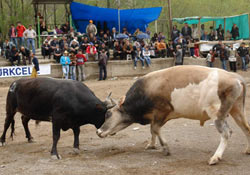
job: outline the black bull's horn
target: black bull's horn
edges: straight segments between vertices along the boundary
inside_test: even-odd
[[[112,93],[111,91],[107,97],[104,102],[108,110],[109,109],[110,109],[117,105],[117,103],[114,99],[110,98],[112,94]]]

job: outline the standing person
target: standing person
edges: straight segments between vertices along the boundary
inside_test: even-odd
[[[89,20],[89,23],[86,28],[86,32],[88,35],[89,37],[91,32],[94,36],[97,34],[97,29],[95,25],[94,23],[93,25],[93,20]]]
[[[231,46],[230,44],[229,53],[229,58],[230,70],[234,72],[238,71],[237,70],[236,65],[237,58],[236,60],[236,52],[233,48],[233,43]]]
[[[30,49],[30,44],[32,47],[32,51],[34,55],[35,53],[35,39],[37,35],[34,29],[32,29],[32,25],[29,25],[29,28],[23,33],[24,35],[27,39],[27,48]]]
[[[220,56],[221,64],[222,64],[222,68],[225,70],[227,70],[227,65],[228,55],[227,51],[228,53],[227,49],[226,49],[224,44],[222,44],[219,52]]]
[[[61,66],[62,65],[63,76],[66,80],[67,78],[68,80],[69,72],[70,58],[68,57],[68,53],[69,52],[65,51],[63,56],[61,56],[60,61]]]
[[[31,57],[30,50],[22,46],[20,50],[20,52],[22,55],[22,57],[23,65],[27,65],[26,62],[26,60],[28,60],[30,65],[31,63],[31,59],[30,55]]]
[[[11,28],[9,29],[9,33],[8,33],[10,40],[13,44],[15,44],[16,47],[18,47],[17,44],[17,31],[15,27],[14,28],[14,24],[11,24]]]
[[[174,25],[173,28],[171,35],[171,37],[172,41],[173,41],[180,36],[180,31],[178,30],[176,25]]]
[[[224,40],[224,29],[223,29],[221,24],[220,23],[218,30],[217,28],[217,32],[218,40]]]
[[[84,65],[86,61],[87,63],[87,60],[85,56],[82,51],[82,50],[79,49],[77,55],[76,54],[77,62],[77,67],[78,77],[78,81],[84,81],[86,77],[85,74],[84,69]]]
[[[214,59],[213,54],[213,50],[211,49],[208,54],[206,58],[207,63],[208,67],[213,67],[213,63]]]
[[[232,30],[231,31],[232,37],[235,41],[239,36],[239,29],[236,24],[233,24]]]
[[[75,80],[76,80],[76,69],[77,59],[74,52],[71,52],[70,59],[69,71],[70,75],[70,79]]]
[[[99,71],[99,81],[104,80],[107,78],[107,68],[106,70],[107,62],[108,58],[105,52],[105,49],[102,49],[99,57],[99,63],[98,61]],[[103,74],[104,72],[104,76]]]
[[[191,26],[190,28],[187,23],[185,23],[183,28],[182,29],[181,34],[182,32],[183,37],[187,40],[189,38],[191,38],[192,32]]]
[[[180,45],[178,45],[176,46],[175,61],[175,66],[179,65],[183,65],[183,62],[182,59],[183,61],[182,56],[182,49]]]
[[[32,70],[31,78],[32,76],[32,78],[36,78],[37,77],[37,73],[40,69],[39,68],[39,62],[37,58],[35,57],[34,53],[31,53],[32,62],[34,66]]]
[[[243,71],[247,71],[246,56],[247,54],[248,56],[249,52],[247,48],[245,47],[245,43],[243,42],[239,48],[237,50],[238,54],[241,58],[242,64],[242,69]]]
[[[25,43],[24,42],[24,38],[23,33],[24,33],[26,29],[21,23],[22,22],[17,22],[17,28],[16,26],[17,34],[18,42],[18,46],[15,47],[18,47],[20,49],[22,45],[23,47]]]

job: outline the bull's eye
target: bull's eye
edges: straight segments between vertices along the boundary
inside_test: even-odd
[[[112,116],[112,113],[109,111],[107,111],[105,116],[105,120],[106,119]]]

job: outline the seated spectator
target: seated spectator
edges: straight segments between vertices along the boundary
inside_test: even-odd
[[[59,40],[58,42],[57,36],[54,36],[54,37],[50,44],[51,48],[51,53],[54,53],[55,48],[56,50],[56,45],[59,45]]]
[[[30,65],[31,63],[31,58],[30,54],[31,54],[29,49],[26,48],[22,46],[20,49],[20,54],[21,52],[22,56],[23,65],[27,65],[26,62],[26,60],[28,60]]]
[[[59,46],[59,44],[57,44],[55,49],[54,52],[54,61],[55,59],[58,64],[60,61],[60,59],[62,55],[62,51]]]
[[[46,56],[49,56],[49,60],[51,56],[51,47],[48,43],[48,41],[46,41],[44,45],[43,43],[41,50],[42,50],[42,55],[44,58],[44,60]]]
[[[130,36],[132,35],[128,32],[126,27],[124,27],[122,31],[122,33],[128,35],[126,36]]]
[[[165,39],[166,38],[161,31],[160,33],[159,31],[158,38],[159,43],[160,41]]]
[[[136,36],[141,33],[142,33],[139,28],[137,28],[133,35]]]
[[[115,41],[114,45],[113,54],[115,61],[117,58],[117,56],[119,56],[121,60],[122,54],[122,47],[119,43],[118,41]]]
[[[61,26],[61,30],[64,34],[68,34],[69,30],[70,32],[70,27],[69,22],[66,22],[65,24]]]
[[[166,44],[163,39],[161,41],[157,43],[157,51],[160,57],[164,58],[166,55],[167,49]]]
[[[104,30],[101,29],[99,33],[98,38],[100,40],[102,40],[104,36]]]
[[[4,43],[3,44],[3,51],[4,53],[3,54],[6,59],[9,59],[12,47],[15,45],[7,39],[6,39]]]
[[[90,59],[88,58],[92,56],[96,59],[94,60],[98,60],[98,53],[96,47],[92,44],[94,43],[90,43],[86,50],[86,56],[88,61]]]
[[[62,64],[63,78],[68,79],[69,73],[70,57],[69,59],[68,53],[66,50],[63,55],[62,57],[61,55],[60,62],[61,66]]]
[[[12,66],[14,66],[14,62],[17,61],[18,61],[17,66],[21,65],[20,64],[20,58],[19,53],[16,47],[17,46],[12,46],[12,48],[10,54],[9,60],[10,60]]]
[[[147,26],[146,31],[145,33],[148,34],[149,37],[151,34],[151,32],[149,28]]]
[[[63,31],[61,30],[56,26],[55,27],[56,34],[63,34]]]
[[[79,49],[81,49],[83,54],[87,53],[86,52],[86,50],[89,44],[88,38],[86,37],[84,37],[80,43],[80,45]]]
[[[99,69],[99,81],[104,80],[107,78],[107,67],[106,69],[108,59],[104,49],[102,49],[100,55],[98,63]],[[103,74],[104,72],[104,76]]]
[[[79,48],[79,44],[78,41],[74,39],[71,44],[70,47],[70,52],[74,52],[76,55]]]
[[[61,40],[59,42],[59,46],[62,51],[64,49],[64,45],[67,44],[68,46],[68,42],[66,36],[63,36]]]
[[[65,47],[62,49],[63,52],[68,51],[66,52],[70,52],[70,49],[67,43],[63,46]]]
[[[232,30],[231,31],[232,37],[235,41],[239,36],[239,29],[236,24],[233,24]]]
[[[77,55],[76,54],[77,61],[77,65],[78,79],[76,80],[80,81],[84,81],[86,77],[84,71],[84,65],[86,61],[87,63],[87,60],[85,56],[82,52],[83,51],[79,49]]]
[[[232,36],[232,35],[228,29],[226,33],[226,38],[224,38],[228,41],[231,40]]]
[[[93,43],[97,50],[97,52],[101,44],[99,40],[96,38],[98,37],[94,37],[94,39]]]
[[[68,32],[68,37],[71,41],[72,40],[76,37],[77,37],[77,31],[76,33],[73,27],[71,27],[69,33]]]
[[[44,43],[48,42],[49,46],[52,40],[50,36],[46,36],[48,37],[44,40],[43,44],[46,44]]]
[[[102,42],[109,48],[113,47],[112,46],[112,43],[110,37],[109,38],[107,34],[104,34],[103,39],[102,37]]]
[[[174,57],[174,51],[173,42],[171,39],[168,44],[167,51],[167,57]]]
[[[133,46],[132,45],[127,39],[123,47],[122,58],[123,59],[127,59],[127,56],[130,55],[131,55],[131,56],[133,60],[134,58]]]
[[[194,57],[200,57],[199,54],[199,44],[196,44],[200,41],[197,39],[195,39],[194,48]]]
[[[74,51],[72,51],[70,55],[70,60],[69,69],[70,79],[75,80],[76,80],[76,69],[77,59]]]
[[[133,45],[136,50],[137,47],[141,48],[141,45],[138,39],[133,43]]]
[[[43,21],[40,25],[40,32],[42,35],[46,33],[44,32],[48,33],[48,32],[45,21]]]
[[[115,26],[114,28],[113,26],[111,36],[113,44],[114,43],[116,39],[116,35],[119,33],[117,32]]]
[[[150,52],[148,47],[146,46],[147,47],[143,48],[142,54],[144,59],[145,59],[145,61],[148,67],[151,65]]]
[[[151,42],[154,43],[158,41],[158,34],[156,32],[152,38],[151,37]]]
[[[144,60],[142,56],[141,48],[139,47],[137,47],[135,52],[134,65],[134,69],[138,68],[137,67],[137,61],[140,60],[142,65],[143,70],[145,68],[144,65]]]
[[[99,49],[98,50],[98,54],[100,54],[100,51],[104,49],[106,54],[109,60],[110,55],[109,48],[104,44],[106,43],[102,43]]]

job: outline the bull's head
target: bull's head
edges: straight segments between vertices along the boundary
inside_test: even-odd
[[[113,99],[108,96],[108,99],[106,99],[106,102],[109,102],[109,106],[113,107],[109,109],[106,113],[105,117],[105,121],[103,125],[97,131],[97,135],[102,138],[105,137],[107,137],[109,135],[113,135],[117,133],[119,131],[127,127],[132,123],[128,114],[125,113],[122,106],[125,100],[125,96],[120,99],[118,103]]]

